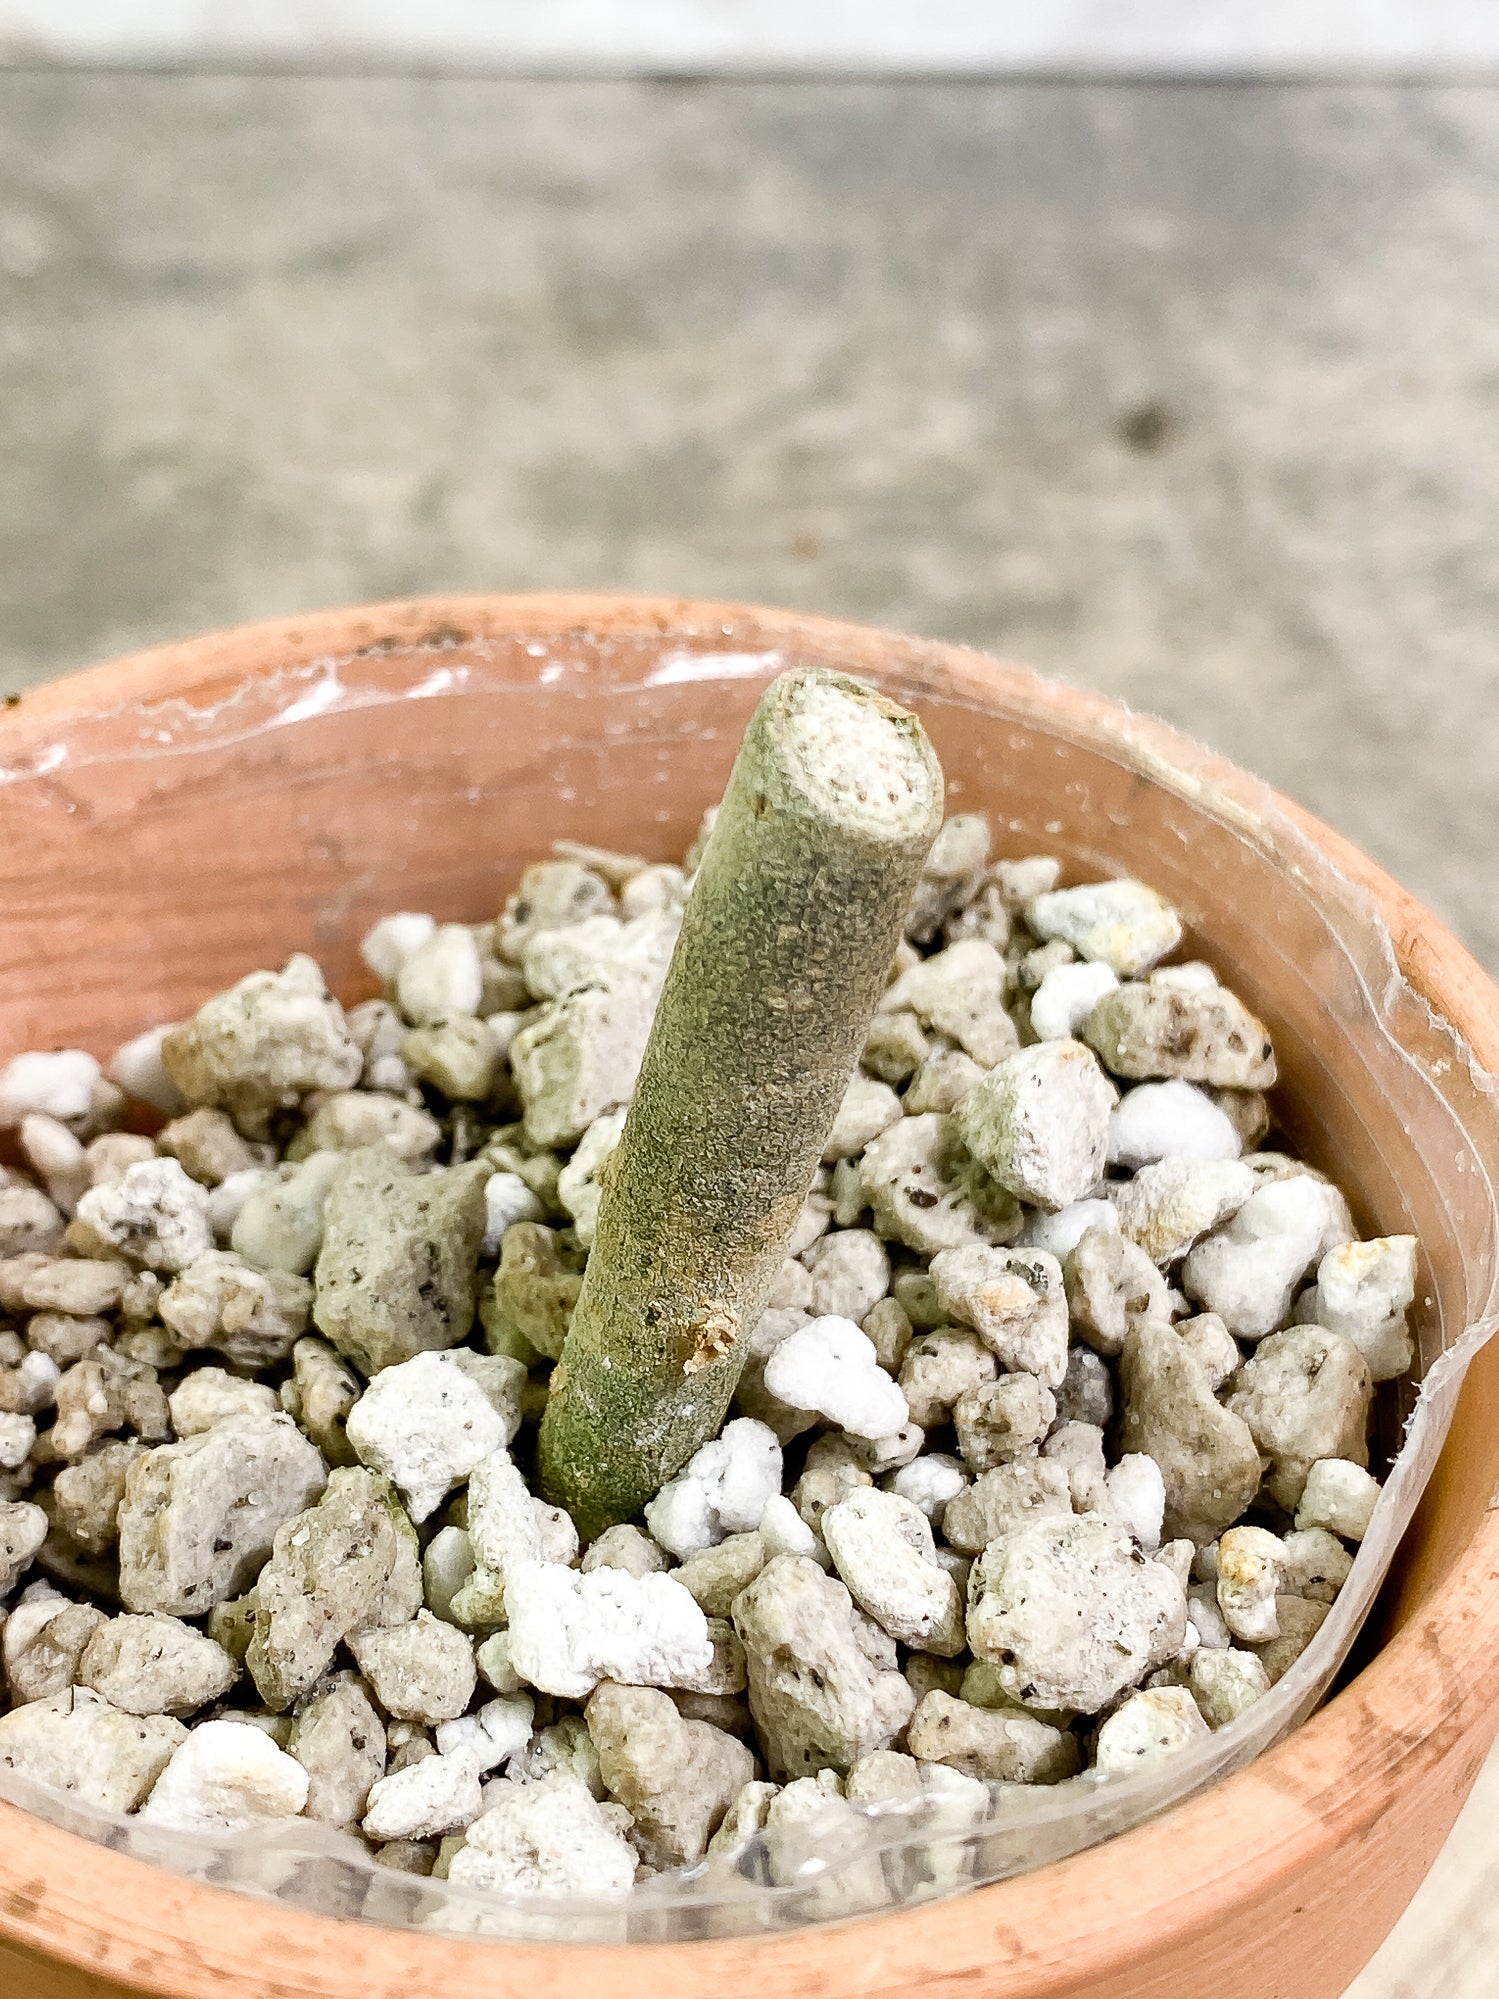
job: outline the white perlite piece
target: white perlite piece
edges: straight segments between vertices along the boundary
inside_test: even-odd
[[[1026,1455],[1045,1438],[1057,1416],[1055,1398],[1032,1376],[1015,1372],[965,1392],[953,1407],[953,1421],[961,1457],[974,1473],[982,1473],[1018,1456]]]
[[[888,1292],[891,1273],[890,1258],[884,1244],[873,1231],[859,1228],[842,1228],[824,1235],[803,1253],[802,1264],[812,1280],[806,1307],[814,1317],[834,1316],[862,1323]]]
[[[1102,1178],[1106,1161],[1109,1120],[1117,1096],[1091,1050],[1074,1040],[1057,1040],[1024,1049],[1000,1064],[960,1101],[953,1115],[962,1142],[996,1182],[1024,1202],[1058,1211],[1090,1194]]]
[[[1310,1174],[1296,1174],[1259,1187],[1226,1224],[1198,1243],[1184,1261],[1181,1282],[1188,1295],[1222,1320],[1233,1338],[1255,1343],[1287,1323],[1296,1290],[1312,1266],[1337,1244],[1350,1241],[1354,1232],[1346,1201],[1330,1183]]]
[[[1164,1480],[1159,1466],[1147,1455],[1134,1453],[1123,1456],[1105,1476],[1106,1497],[1104,1509],[1110,1517],[1129,1530],[1147,1552],[1154,1552],[1160,1545],[1166,1498]]]
[[[1156,1264],[1166,1266],[1182,1258],[1200,1238],[1234,1215],[1256,1191],[1253,1170],[1238,1160],[1200,1161],[1168,1159],[1143,1168],[1120,1187],[1116,1202],[1121,1231],[1141,1246]]]
[[[511,964],[520,964],[530,940],[542,932],[586,921],[591,916],[612,911],[615,901],[607,880],[575,859],[537,861],[525,869],[516,892],[509,899],[493,933],[497,955]]]
[[[1205,961],[1185,961],[1173,966],[1159,966],[1148,974],[1148,983],[1186,991],[1203,991],[1212,989],[1220,985],[1216,973]]]
[[[342,1638],[373,1624],[405,1624],[421,1605],[421,1575],[417,1536],[388,1481],[360,1466],[335,1468],[320,1501],[277,1530],[272,1556],[255,1577],[253,1623],[245,1656],[247,1665],[267,1706],[281,1712],[310,1691],[327,1669]]]
[[[238,1255],[262,1270],[304,1275],[314,1268],[322,1242],[324,1209],[331,1186],[343,1163],[342,1155],[331,1151],[311,1155],[280,1178],[251,1189],[231,1224],[231,1246]]]
[[[830,1433],[815,1440],[808,1450],[802,1474],[793,1487],[790,1496],[805,1523],[815,1531],[820,1531],[821,1516],[826,1507],[842,1499],[853,1489],[873,1484],[873,1475],[856,1457],[856,1441],[843,1433]]]
[[[1126,1774],[1188,1748],[1211,1732],[1189,1689],[1184,1687],[1164,1687],[1133,1694],[1103,1724],[1098,1734],[1094,1766],[1103,1774]]]
[[[58,1311],[82,1318],[110,1312],[120,1304],[131,1275],[128,1267],[119,1261],[79,1258],[39,1259],[20,1275],[20,1303],[34,1311]]]
[[[1323,1326],[1352,1340],[1363,1354],[1375,1383],[1393,1379],[1409,1371],[1415,1353],[1407,1316],[1415,1296],[1417,1242],[1413,1236],[1393,1236],[1358,1242],[1345,1238],[1339,1246],[1328,1249],[1318,1267],[1316,1284],[1297,1303],[1297,1319]]]
[[[657,1573],[637,1578],[617,1569],[600,1568],[587,1573],[535,1561],[524,1564],[506,1579],[505,1602],[509,1617],[510,1659],[521,1679],[545,1692],[582,1700],[604,1679],[657,1687],[676,1686],[709,1672],[714,1658],[706,1616],[687,1590],[671,1576]]]
[[[537,1731],[525,1754],[518,1760],[512,1775],[518,1781],[531,1781],[559,1772],[574,1774],[586,1784],[594,1796],[602,1798],[604,1791],[597,1752],[587,1724],[586,1714],[567,1714],[560,1720]]]
[[[877,1860],[859,1857],[871,1843],[868,1823],[845,1798],[838,1774],[826,1769],[816,1775],[790,1781],[770,1802],[765,1817],[764,1847],[770,1880],[779,1886],[799,1885],[808,1913],[827,1920],[853,1911],[881,1894],[882,1884]]]
[[[162,1045],[178,1024],[168,1023],[148,1029],[124,1043],[116,1050],[108,1065],[108,1077],[129,1096],[147,1104],[169,1118],[180,1114],[187,1109],[186,1100],[168,1075],[162,1060]]]
[[[208,1191],[191,1178],[176,1159],[159,1158],[130,1166],[120,1181],[91,1187],[79,1200],[77,1214],[100,1243],[139,1267],[170,1274],[180,1273],[215,1248],[208,1212]]]
[[[485,1807],[477,1760],[463,1748],[454,1753],[429,1755],[377,1780],[371,1787],[362,1826],[367,1837],[374,1840],[438,1838],[472,1824]]]
[[[957,814],[946,819],[928,855],[907,916],[905,928],[907,937],[920,944],[930,943],[951,919],[967,909],[983,892],[992,836],[987,820],[982,814]]]
[[[42,1190],[24,1182],[17,1176],[7,1174],[0,1184],[0,1255],[7,1256],[54,1250],[61,1242],[65,1227],[64,1215]]]
[[[1196,1546],[1189,1538],[1182,1537],[1165,1542],[1151,1557],[1170,1570],[1185,1590],[1189,1584],[1196,1553]],[[1185,1649],[1191,1652],[1197,1642],[1189,1631],[1185,1643]]]
[[[706,1850],[707,1856],[723,1865],[735,1866],[740,1862],[756,1837],[764,1831],[770,1806],[780,1793],[780,1787],[772,1782],[757,1780],[744,1785],[731,1804],[719,1828],[709,1841]]]
[[[1352,1570],[1353,1558],[1338,1537],[1325,1528],[1316,1527],[1291,1531],[1285,1535],[1281,1588],[1307,1599],[1333,1603]]]
[[[1271,1497],[1287,1511],[1294,1511],[1314,1462],[1331,1456],[1367,1464],[1369,1418],[1373,1387],[1367,1362],[1353,1341],[1317,1325],[1297,1325],[1264,1340],[1228,1388],[1226,1407],[1246,1424],[1258,1449],[1270,1467],[1264,1481]]]
[[[96,1628],[105,1621],[104,1613],[88,1605],[75,1604],[45,1582],[32,1583],[0,1624],[0,1666],[16,1707],[61,1695],[76,1683],[79,1660]]]
[[[1243,1354],[1218,1315],[1205,1312],[1176,1322],[1176,1333],[1200,1369],[1209,1387],[1215,1394],[1226,1384],[1242,1363]]]
[[[236,1253],[211,1250],[178,1275],[161,1296],[156,1309],[180,1350],[213,1346],[241,1370],[271,1367],[286,1359],[299,1338],[306,1333],[312,1305],[312,1288],[303,1278],[279,1271],[262,1271],[248,1267]]]
[[[498,1257],[506,1230],[518,1222],[544,1222],[546,1211],[536,1194],[518,1173],[506,1170],[493,1174],[484,1186],[486,1218],[480,1254],[487,1259]]]
[[[559,1773],[525,1785],[505,1780],[492,1787],[492,1802],[469,1826],[463,1847],[453,1856],[448,1879],[458,1884],[496,1894],[534,1895],[540,1897],[623,1897],[636,1880],[637,1860],[634,1849],[610,1821],[585,1784],[575,1777]]]
[[[1033,933],[1044,940],[1059,939],[1071,945],[1083,959],[1105,963],[1120,978],[1136,978],[1174,950],[1183,936],[1180,918],[1166,901],[1145,883],[1126,878],[1038,894],[1025,907],[1025,921]]]
[[[680,910],[661,908],[623,924],[614,916],[600,914],[569,926],[537,934],[526,946],[521,965],[526,984],[537,999],[554,1000],[617,972],[642,975],[660,985],[680,927]]]
[[[520,1426],[519,1390],[525,1379],[521,1365],[498,1357],[488,1365],[506,1371],[504,1405],[501,1409],[454,1352],[425,1352],[379,1372],[347,1416],[347,1436],[361,1462],[385,1473],[402,1492],[413,1521],[425,1520],[453,1487],[463,1481],[486,1458],[511,1442]]]
[[[1210,1582],[1191,1585],[1188,1590],[1188,1612],[1190,1624],[1197,1633],[1198,1645],[1194,1658],[1203,1650],[1229,1649],[1234,1642],[1217,1606],[1215,1584]]]
[[[28,1502],[0,1499],[0,1601],[7,1595],[42,1545],[48,1533],[48,1519],[42,1509]]]
[[[1066,1372],[1062,1383],[1056,1392],[1058,1422],[1080,1422],[1106,1427],[1112,1419],[1115,1399],[1113,1374],[1100,1354],[1080,1343],[1069,1348]]]
[[[413,955],[430,942],[436,931],[435,919],[429,914],[414,912],[394,912],[378,920],[364,936],[360,945],[360,955],[367,967],[379,978],[388,984],[396,979],[402,968]]]
[[[1188,1671],[1188,1684],[1196,1705],[1211,1729],[1217,1729],[1232,1723],[1269,1690],[1270,1680],[1261,1659],[1253,1653],[1228,1646],[1212,1648],[1204,1644],[1193,1654]]]
[[[21,1148],[32,1171],[43,1181],[49,1196],[64,1214],[72,1214],[79,1197],[91,1182],[87,1152],[81,1142],[65,1124],[43,1113],[31,1112],[22,1117],[20,1129]]]
[[[1346,1460],[1324,1459],[1312,1463],[1295,1517],[1297,1530],[1323,1528],[1345,1539],[1360,1543],[1366,1533],[1382,1488],[1367,1470]]]
[[[565,1509],[533,1498],[533,1504],[541,1539],[541,1559],[547,1562],[570,1566],[577,1564],[581,1544],[577,1528]]]
[[[307,1817],[339,1827],[352,1827],[363,1815],[371,1785],[384,1773],[388,1751],[388,1735],[357,1674],[338,1672],[328,1677],[299,1711],[284,1746],[309,1773],[309,1792],[305,1809]]]
[[[440,1755],[464,1754],[471,1758],[481,1776],[501,1768],[525,1750],[531,1737],[536,1705],[531,1695],[521,1693],[489,1701],[475,1713],[439,1723],[434,1733]]]
[[[1038,1041],[1074,1039],[1100,999],[1117,988],[1119,981],[1111,967],[1100,962],[1075,962],[1055,966],[1045,974],[1031,998],[1030,1017],[1032,1031]]]
[[[45,1352],[31,1350],[24,1354],[11,1374],[9,1394],[19,1405],[18,1413],[33,1417],[54,1405],[61,1372],[56,1362]]]
[[[940,1326],[910,1342],[899,1371],[899,1382],[913,1421],[928,1430],[949,1421],[956,1403],[968,1391],[995,1379],[999,1365],[991,1349],[968,1327]]]
[[[662,1548],[647,1534],[633,1525],[621,1524],[608,1529],[590,1544],[580,1563],[585,1574],[600,1566],[616,1567],[636,1576],[662,1571],[670,1567],[670,1559]]]
[[[436,1616],[456,1622],[452,1609],[453,1598],[475,1572],[476,1566],[469,1534],[456,1526],[446,1526],[437,1531],[422,1552],[424,1591],[428,1605]]]
[[[889,1085],[857,1072],[849,1084],[823,1152],[823,1163],[832,1164],[840,1160],[856,1158],[875,1138],[900,1120],[903,1114],[902,1100]]]
[[[925,1514],[911,1500],[873,1488],[862,1488],[823,1512],[821,1533],[838,1572],[857,1604],[900,1643],[944,1657],[955,1657],[965,1646],[962,1597],[952,1576],[937,1564],[932,1528]]]
[[[876,1439],[848,1438],[849,1448],[874,1479],[912,1462],[922,1450],[925,1440],[924,1429],[913,1423],[907,1423],[901,1430],[887,1437]]]
[[[887,1437],[902,1429],[911,1418],[905,1396],[879,1364],[874,1344],[856,1323],[828,1315],[800,1327],[778,1345],[766,1363],[764,1381],[770,1393],[793,1408],[813,1411],[856,1436],[874,1439]]]
[[[1085,1234],[1096,1227],[1117,1233],[1120,1227],[1118,1211],[1113,1201],[1099,1198],[1090,1198],[1070,1204],[1056,1213],[1034,1212],[1028,1214],[1016,1245],[1044,1251],[1064,1262]]]
[[[1051,1784],[1073,1776],[1080,1765],[1077,1738],[1005,1700],[986,1708],[934,1688],[924,1696],[909,1725],[907,1740],[912,1754],[929,1769],[942,1768],[976,1779],[1012,1783]]]
[[[506,1450],[492,1452],[473,1470],[468,1489],[468,1533],[476,1568],[472,1578],[459,1589],[452,1601],[452,1614],[459,1623],[478,1625],[501,1622],[506,1614],[506,1590],[509,1580],[522,1566],[546,1560],[537,1503]]]
[[[36,1441],[37,1427],[32,1415],[16,1413],[0,1413],[0,1470],[15,1470],[24,1465]]]
[[[579,1242],[589,1248],[593,1243],[602,1191],[601,1176],[604,1167],[618,1145],[624,1127],[626,1111],[618,1110],[596,1119],[582,1136],[573,1154],[558,1176],[557,1187],[558,1199],[572,1217]],[[539,1203],[535,1217],[519,1216],[515,1219],[541,1219]]]
[[[298,1157],[309,1157],[320,1151],[351,1151],[367,1145],[383,1145],[398,1157],[412,1163],[427,1162],[441,1141],[441,1127],[429,1113],[395,1097],[359,1090],[334,1093],[323,1099],[295,1143]]]
[[[218,1720],[198,1724],[174,1752],[138,1814],[143,1821],[187,1831],[227,1833],[301,1813],[307,1801],[310,1780],[306,1769],[257,1728],[234,1721]]]
[[[774,1431],[761,1421],[740,1417],[726,1424],[719,1437],[700,1447],[679,1476],[665,1485],[645,1509],[646,1526],[660,1545],[683,1560],[722,1541],[728,1535],[748,1532],[758,1526],[767,1501],[782,1491],[782,1449]]]
[[[167,1399],[173,1426],[179,1438],[193,1436],[211,1429],[215,1424],[236,1416],[270,1416],[279,1408],[275,1391],[265,1384],[245,1380],[218,1367],[208,1366],[188,1371]]]
[[[919,1456],[912,1462],[894,1471],[886,1480],[887,1488],[918,1507],[933,1524],[934,1529],[941,1529],[946,1505],[970,1484],[969,1474],[958,1458],[942,1452],[931,1452]]]
[[[967,1092],[981,1081],[985,1072],[983,1067],[960,1049],[937,1048],[925,1058],[909,1086],[903,1099],[906,1114],[913,1115],[925,1112],[949,1113]],[[844,1216],[839,1215],[840,1225],[846,1225]]]
[[[806,1523],[789,1497],[778,1494],[767,1500],[758,1529],[767,1563],[779,1554],[813,1559],[824,1569],[831,1567],[831,1558],[819,1535]]]
[[[483,995],[483,973],[477,941],[468,925],[453,923],[437,926],[429,937],[404,957],[395,975],[396,999],[404,1015],[416,1026],[436,1026],[454,1017],[476,1015]]]
[[[1125,1093],[1111,1116],[1107,1162],[1132,1172],[1167,1158],[1214,1160],[1238,1158],[1243,1150],[1240,1134],[1230,1118],[1203,1089],[1177,1078],[1161,1082],[1140,1084]]]
[[[1218,1607],[1232,1635],[1246,1644],[1262,1644],[1279,1636],[1276,1601],[1287,1563],[1286,1546],[1278,1537],[1260,1528],[1239,1526],[1224,1532],[1218,1543],[1216,1591]]]
[[[52,1052],[32,1051],[15,1056],[0,1071],[0,1128],[18,1127],[28,1114],[37,1113],[65,1122],[87,1118],[102,1072],[95,1057],[79,1049]]]
[[[615,955],[625,927],[617,916],[601,913],[571,926],[536,933],[528,942],[522,957],[522,970],[526,985],[537,999],[555,999],[585,982]]]
[[[480,1673],[488,1686],[502,1696],[512,1696],[522,1691],[522,1684],[509,1659],[509,1634],[507,1629],[493,1634],[476,1647],[475,1660]]]
[[[631,1841],[651,1868],[692,1865],[702,1858],[709,1838],[756,1769],[753,1752],[726,1732],[705,1721],[680,1714],[671,1697],[659,1691],[607,1683],[591,1697],[586,1710],[587,1729],[597,1751],[600,1776],[611,1797],[632,1816]]]

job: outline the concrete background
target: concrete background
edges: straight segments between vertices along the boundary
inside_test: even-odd
[[[50,74],[0,76],[0,672],[11,687],[134,644],[284,610],[439,587],[626,586],[782,601],[977,641],[1167,714],[1298,795],[1390,864],[1499,968],[1492,774],[1499,745],[1499,263],[1493,237],[1499,94],[1474,89],[555,83]]]
[[[1489,0],[1310,0],[1132,0],[1049,0],[1046,6],[995,5],[995,0],[629,0],[421,0],[252,0],[0,0],[0,59],[37,57],[106,62],[270,62],[326,66],[435,66],[552,73],[710,73],[1129,74],[1460,74],[1499,63],[1499,20]]]
[[[0,685],[9,689],[143,642],[320,604],[443,588],[627,587],[772,600],[979,642],[1167,715],[1305,800],[1392,867],[1499,969],[1495,770],[1499,752],[1499,261],[1494,247],[1499,91],[1472,88],[548,82],[39,73],[0,73]],[[1498,1774],[1358,1999],[1492,1999]]]

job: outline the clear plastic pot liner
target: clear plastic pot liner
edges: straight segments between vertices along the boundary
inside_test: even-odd
[[[1401,1106],[1413,1152],[1391,1166],[1396,1184],[1423,1159],[1444,1161],[1402,1216],[1375,1208],[1383,1228],[1415,1227],[1443,1282],[1427,1281],[1414,1315],[1419,1357],[1411,1379],[1382,1390],[1377,1416],[1389,1462],[1381,1498],[1348,1580],[1311,1645],[1277,1685],[1235,1722],[1189,1748],[1130,1775],[1083,1775],[1049,1787],[993,1784],[983,1816],[941,1794],[839,1818],[832,1841],[816,1847],[758,1835],[740,1857],[646,1880],[620,1901],[497,1896],[380,1866],[354,1838],[300,1818],[227,1837],[171,1831],[92,1807],[2,1770],[0,1796],[58,1826],[179,1874],[330,1916],[458,1934],[562,1943],[690,1940],[766,1931],[893,1910],[994,1882],[1078,1852],[1146,1821],[1244,1766],[1306,1719],[1326,1696],[1375,1600],[1442,1450],[1470,1361],[1499,1327],[1499,1091],[1454,1031],[1401,975],[1389,933],[1372,904],[1255,782],[1234,773],[1231,788],[1171,760],[1154,725],[1123,720],[1104,755],[1177,798],[1190,816],[1255,849],[1318,922],[1322,940],[1316,965],[1268,933],[1262,978],[1314,977],[1337,991],[1335,1035],[1325,1059]],[[443,640],[407,648],[399,671],[364,657],[325,660],[252,681],[208,710],[178,701],[112,718],[30,766],[0,768],[0,785],[44,781],[91,763],[167,759],[356,709],[496,695],[516,700],[575,677],[579,696],[601,691],[541,638],[523,647],[534,679],[515,675],[516,647]],[[727,628],[700,650],[664,647],[639,677],[614,676],[609,700],[706,682],[752,682],[747,699],[785,663],[780,653],[735,651]],[[1054,846],[1071,853],[1076,872],[1110,872],[1111,825],[1102,809],[1090,841],[1047,839],[1060,831],[993,817],[1007,851]],[[1054,735],[1067,733],[1039,684],[1006,669],[1005,699],[976,712],[1012,717]],[[960,728],[975,704],[953,701],[917,671],[905,691],[927,719]],[[962,809],[993,804],[971,785]],[[1229,978],[1254,1003],[1253,992],[1230,965]],[[728,726],[697,730],[705,738],[737,733]],[[1316,1134],[1296,1132],[1314,1159]],[[1336,1156],[1317,1160],[1337,1178]],[[1086,823],[1089,800],[1072,802]]]

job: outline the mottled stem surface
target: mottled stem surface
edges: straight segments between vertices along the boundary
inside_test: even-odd
[[[918,719],[860,681],[823,670],[794,670],[774,681],[751,719],[692,892],[621,1141],[605,1169],[597,1235],[541,1428],[540,1471],[547,1498],[567,1506],[586,1538],[634,1514],[721,1425],[744,1361],[744,1339],[759,1319],[877,1005],[912,893],[942,818],[942,772]]]

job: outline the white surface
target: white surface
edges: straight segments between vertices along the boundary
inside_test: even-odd
[[[97,62],[232,61],[404,63],[547,70],[947,72],[998,73],[1029,71],[1190,74],[1325,71],[1444,73],[1491,66],[1499,59],[1499,9],[1488,0],[1264,0],[1252,7],[1233,0],[915,0],[543,0],[211,0],[0,0],[0,58]]]

